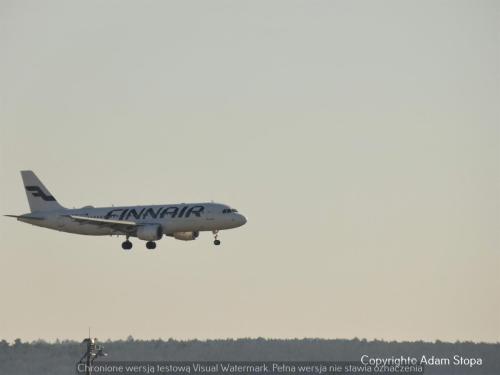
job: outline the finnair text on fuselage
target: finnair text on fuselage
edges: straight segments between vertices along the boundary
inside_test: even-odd
[[[181,217],[189,218],[192,214],[199,218],[206,208],[202,205],[189,206],[189,205],[178,206],[163,206],[157,207],[153,206],[147,207],[142,207],[141,209],[131,208],[118,208],[110,210],[104,217],[106,219],[116,219],[120,220],[139,219],[145,220],[149,218],[156,219],[162,219],[166,217],[175,218],[183,218]]]

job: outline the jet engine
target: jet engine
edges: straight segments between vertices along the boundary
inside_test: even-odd
[[[161,239],[163,232],[162,226],[158,224],[149,224],[141,226],[140,225],[137,229],[137,233],[136,234],[139,239],[147,241],[155,241]]]
[[[175,232],[173,235],[174,238],[180,240],[187,241],[194,240],[199,236],[199,232],[197,231],[193,232]]]

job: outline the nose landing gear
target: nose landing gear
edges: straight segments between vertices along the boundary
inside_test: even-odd
[[[151,250],[156,248],[156,243],[153,241],[149,241],[145,243],[147,244],[146,245],[147,249],[151,249]]]
[[[221,244],[221,242],[222,241],[218,240],[218,230],[213,230],[215,231],[212,231],[214,235],[214,240],[213,244],[217,246]]]

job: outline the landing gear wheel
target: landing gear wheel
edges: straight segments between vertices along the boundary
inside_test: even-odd
[[[155,249],[156,247],[156,243],[153,241],[150,241],[146,242],[146,245],[147,249]]]
[[[122,249],[126,250],[130,250],[132,248],[132,244],[128,239],[122,243]]]
[[[218,230],[213,230],[212,232],[214,235],[214,245],[218,246],[221,243],[219,239],[218,241]]]

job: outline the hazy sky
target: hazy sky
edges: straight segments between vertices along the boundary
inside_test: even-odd
[[[209,232],[191,243],[164,238],[154,252],[146,250],[143,242],[136,239],[131,253],[121,250],[121,238],[77,236],[39,228],[0,217],[0,339],[84,338],[90,325],[98,338],[147,338],[304,337],[500,341],[500,1],[0,1],[0,214],[22,214],[29,210],[18,170],[32,168],[61,203],[69,207],[208,201],[224,202],[237,208],[249,218],[245,227],[221,233],[222,246],[214,247]]]

